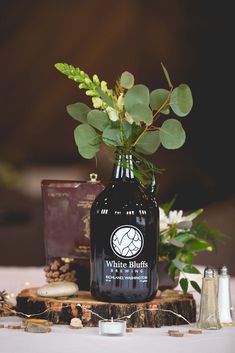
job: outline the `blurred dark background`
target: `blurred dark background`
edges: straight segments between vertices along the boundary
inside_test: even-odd
[[[48,0],[34,1],[0,0],[0,37],[1,53],[0,58],[1,80],[0,155],[0,265],[43,265],[45,260],[44,256],[40,188],[40,179],[87,179],[91,171],[97,171],[102,181],[109,180],[112,164],[103,150],[98,157],[98,165],[93,161],[85,161],[78,154],[73,138],[73,130],[77,123],[66,114],[65,106],[76,101],[90,102],[83,92],[53,68],[56,62],[67,62],[80,67],[89,74],[96,73],[112,87],[116,79],[126,69],[134,74],[137,83],[142,83],[153,89],[167,86],[159,62],[164,62],[175,84],[185,82],[191,87],[194,98],[194,106],[190,115],[182,119],[187,135],[186,144],[178,151],[159,150],[153,159],[160,168],[165,168],[165,172],[159,176],[159,202],[165,202],[178,194],[175,207],[187,211],[202,207],[206,210],[202,217],[208,225],[219,229],[228,236],[224,244],[219,244],[217,253],[201,254],[195,262],[203,264],[211,264],[217,267],[224,263],[230,267],[231,272],[235,275],[234,256],[235,199],[234,180],[233,77],[232,47],[233,39],[233,12],[228,2],[223,4],[212,1],[168,1],[110,0],[102,1]]]

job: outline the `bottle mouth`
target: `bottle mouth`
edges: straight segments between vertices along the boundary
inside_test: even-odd
[[[116,148],[115,153],[118,154],[133,154],[131,153],[135,150],[133,148],[129,147],[129,148],[121,146],[117,147]]]

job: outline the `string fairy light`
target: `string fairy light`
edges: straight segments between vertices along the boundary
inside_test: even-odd
[[[96,316],[103,320],[106,320],[104,318],[97,313],[91,310],[92,309],[84,308],[80,305],[82,304],[77,304],[75,305],[81,308],[81,309],[87,312],[90,312],[91,314]]]
[[[22,312],[11,309],[9,309],[13,314],[18,315],[24,316],[28,318],[36,316],[42,315],[50,310],[48,309],[50,308],[48,308],[43,311],[43,312],[31,314],[27,314]]]
[[[132,312],[131,314],[116,318],[115,319],[111,318],[113,322],[114,321],[129,320],[133,315],[142,311],[159,311],[169,313],[174,315],[182,319],[188,324],[191,326],[193,325],[182,315],[174,311],[169,309],[157,308],[141,308]],[[20,315],[29,318],[33,317],[40,316],[48,312],[50,312],[50,308],[46,308],[44,311],[37,313],[33,313],[27,314],[23,312],[14,310],[10,307],[10,303],[5,302],[5,307],[7,306],[8,311],[16,315]],[[102,320],[106,321],[110,321],[110,319],[105,318],[101,316],[101,315],[90,309],[84,307],[79,303],[77,303],[76,306],[81,308],[83,312],[89,312],[90,314],[95,316]],[[70,307],[71,309],[71,304],[66,304],[68,305],[63,306],[63,308],[66,308]],[[5,296],[9,299],[9,295],[5,292]]]
[[[24,316],[28,318],[36,316],[39,316],[45,314],[45,313],[50,311],[50,309],[48,308],[41,312],[32,314],[27,314],[23,312],[17,311],[13,309],[9,308],[10,312],[11,312],[16,315],[19,315]],[[104,318],[97,313],[87,308],[84,308],[80,305],[82,304],[76,304],[77,307],[81,307],[83,311],[90,312],[91,314],[96,316],[103,320],[105,320]],[[71,304],[69,304],[64,306],[62,307],[64,308],[71,307]]]
[[[142,308],[137,310],[136,310],[132,313],[129,315],[124,316],[120,318],[114,319],[114,321],[117,320],[122,320],[126,318],[129,319],[136,313],[143,311],[157,311],[168,312],[180,318],[181,318],[191,326],[193,325],[182,315],[173,311],[173,310],[168,309],[156,308]]]
[[[131,314],[123,316],[123,317],[113,319],[113,321],[119,321],[127,319],[128,320],[135,314],[142,311],[160,311],[170,313],[182,319],[186,322],[191,326],[192,326],[192,322],[191,324],[184,316],[169,309],[155,308],[142,308],[132,312]],[[10,308],[9,309],[10,311],[16,315],[19,315],[24,316],[28,318],[45,314],[45,313],[50,311],[49,307],[43,311],[38,313],[28,314],[14,310]],[[88,312],[95,316],[99,317],[101,320],[105,320],[109,321],[110,319],[105,318],[100,315],[92,310],[87,308],[81,307],[83,306],[79,303],[75,305],[83,310],[82,311]],[[63,306],[63,308],[71,307],[71,303],[67,305]]]

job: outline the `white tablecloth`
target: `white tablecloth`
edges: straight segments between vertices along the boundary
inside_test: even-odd
[[[155,328],[148,328],[134,329],[134,332],[125,335],[121,337],[110,337],[98,336],[98,328],[84,328],[80,330],[72,330],[66,325],[53,325],[51,333],[43,334],[39,334],[27,333],[21,330],[15,330],[6,328],[0,329],[0,353],[61,353],[67,352],[70,353],[80,352],[99,353],[109,352],[114,353],[126,352],[139,353],[150,352],[199,353],[235,353],[235,327],[226,327],[216,331],[205,331],[200,335],[191,335],[187,333],[189,325],[170,327],[178,329],[186,333],[184,337],[169,337],[167,334],[169,327]],[[22,288],[29,287],[39,286],[45,283],[43,272],[41,268],[14,268],[0,267],[0,290],[6,289],[14,297]],[[0,324],[8,324],[22,321],[17,317],[8,317],[6,318],[0,318]],[[233,305],[235,302],[235,278],[231,279],[231,290]],[[196,296],[196,301],[199,302],[199,296]]]

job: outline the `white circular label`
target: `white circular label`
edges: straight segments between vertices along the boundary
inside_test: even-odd
[[[143,248],[144,243],[144,239],[143,235],[138,228],[135,227],[131,225],[124,225],[115,229],[111,235],[110,242],[111,247],[114,253],[121,258],[126,259],[130,259],[135,257],[140,254]]]

